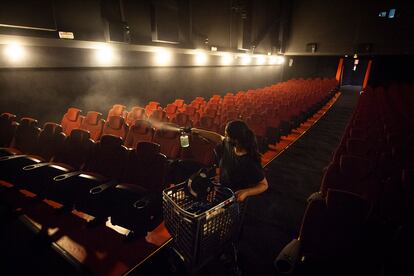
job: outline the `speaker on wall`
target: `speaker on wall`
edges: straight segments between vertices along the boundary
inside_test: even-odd
[[[306,52],[308,52],[315,53],[317,50],[317,43],[308,43],[306,46]]]

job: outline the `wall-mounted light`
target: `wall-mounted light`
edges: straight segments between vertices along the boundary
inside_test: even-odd
[[[155,51],[155,56],[154,58],[155,64],[161,66],[165,66],[170,64],[172,60],[172,55],[170,51],[166,50],[160,50],[156,52]]]
[[[284,63],[285,61],[285,57],[283,56],[270,56],[269,59],[269,64],[276,65],[276,64],[279,65]]]
[[[5,55],[10,62],[19,62],[23,60],[25,56],[25,52],[24,48],[20,45],[16,43],[11,43],[5,47],[4,52]]]
[[[269,64],[272,64],[273,65],[277,63],[277,59],[276,56],[270,56],[268,60]]]
[[[241,64],[243,65],[247,65],[251,63],[251,59],[250,55],[246,54],[242,56],[241,57]]]
[[[232,64],[234,59],[233,55],[229,54],[230,53],[226,53],[221,56],[221,64],[224,65],[228,65]]]
[[[97,49],[96,50],[95,57],[98,63],[105,65],[109,65],[109,64],[113,63],[115,55],[113,50],[112,47],[111,47],[107,45],[103,45]]]
[[[194,57],[194,61],[196,65],[205,65],[207,63],[208,59],[208,57],[206,53],[202,52],[197,52],[199,53],[196,53]]]
[[[283,56],[278,56],[276,57],[277,63],[278,64],[284,64],[285,62],[285,57]]]
[[[256,64],[261,65],[265,64],[266,60],[265,56],[263,55],[259,56],[257,56],[256,59]]]

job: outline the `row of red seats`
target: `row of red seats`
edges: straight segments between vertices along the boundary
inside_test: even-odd
[[[12,147],[0,148],[0,162],[1,180],[11,183],[14,190],[23,188],[36,194],[39,199],[47,198],[63,204],[65,209],[70,210],[74,208],[89,214],[100,220],[104,221],[110,216],[113,224],[122,226],[140,234],[155,228],[161,221],[161,192],[165,187],[168,170],[167,157],[160,152],[160,145],[150,142],[140,142],[135,149],[129,149],[124,146],[121,138],[110,134],[102,136],[98,143],[91,139],[88,131],[75,128],[67,138],[60,125],[53,123],[46,123],[44,129],[39,129],[35,120],[28,118],[22,118],[16,128]]]
[[[179,134],[179,125],[165,121],[155,120],[156,119],[149,120],[144,117],[134,120],[128,124],[124,117],[114,114],[113,110],[108,113],[109,118],[108,121],[101,119],[102,114],[94,111],[89,111],[84,118],[81,114],[81,110],[74,108],[69,108],[63,117],[61,122],[63,129],[66,134],[70,133],[74,129],[83,129],[89,131],[92,139],[96,141],[100,139],[102,135],[111,134],[119,137],[123,140],[126,147],[132,148],[136,148],[138,143],[145,141],[157,143],[161,146],[161,152],[166,155],[169,159],[192,159],[206,165],[210,165],[214,160],[214,146],[195,136],[190,136],[190,149],[184,149],[180,147]]]
[[[414,195],[414,158],[414,136],[412,119],[413,111],[410,107],[414,106],[414,86],[407,84],[394,84],[387,87],[367,88],[360,96],[357,106],[331,162],[325,172],[321,185],[320,192],[311,195],[302,223],[298,239],[295,239],[282,250],[276,261],[276,267],[283,271],[291,271],[294,267],[289,258],[307,260],[299,263],[302,267],[318,269],[310,273],[338,272],[338,267],[348,267],[347,273],[353,273],[357,270],[371,275],[380,274],[387,270],[394,271],[395,267],[405,269],[410,265],[407,256],[396,258],[388,252],[401,252],[401,242],[404,240],[412,246],[414,241],[407,234],[406,229],[413,229]],[[387,259],[387,265],[381,262]]]
[[[85,116],[81,116],[81,110],[70,107],[63,117],[61,123],[66,134],[70,134],[71,129],[80,128],[90,131],[92,139],[99,140],[100,135],[109,133],[123,137],[126,146],[133,147],[136,141],[135,136],[138,132],[144,132],[142,121],[135,127],[135,121],[144,120],[149,121],[155,129],[162,129],[164,124],[173,123],[181,127],[196,127],[214,131],[223,134],[226,123],[235,119],[244,119],[257,136],[259,141],[264,144],[277,142],[281,135],[286,135],[324,105],[332,97],[337,81],[330,79],[316,79],[312,80],[292,80],[256,90],[240,91],[235,94],[229,92],[224,96],[214,95],[207,101],[202,97],[197,97],[188,105],[181,99],[177,99],[164,108],[157,102],[151,101],[144,107],[134,106],[129,113],[124,105],[116,104],[109,110],[106,121],[102,118],[102,114],[91,110]],[[163,150],[168,157],[175,158],[175,157]],[[146,132],[147,136],[151,135]]]

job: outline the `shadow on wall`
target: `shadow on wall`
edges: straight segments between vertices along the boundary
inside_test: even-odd
[[[4,70],[0,70],[0,112],[12,112],[19,116],[30,116],[38,119],[41,124],[47,121],[60,122],[62,116],[69,106],[76,106],[85,112],[92,110],[102,112],[105,118],[108,109],[117,102],[130,108],[135,105],[143,105],[152,100],[159,101],[163,106],[177,98],[182,98],[188,102],[198,96],[209,97],[213,94],[221,94],[262,87],[281,81],[281,66],[246,66],[244,67],[201,67],[159,68],[107,69],[46,69]]]

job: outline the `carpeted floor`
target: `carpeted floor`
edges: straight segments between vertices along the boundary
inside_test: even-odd
[[[324,168],[328,165],[350,119],[358,99],[360,87],[343,87],[341,90],[342,94],[332,108],[308,131],[297,141],[266,167],[267,177],[269,184],[269,190],[264,194],[251,199],[245,224],[244,236],[241,243],[241,252],[244,263],[243,267],[244,275],[276,275],[272,265],[273,260],[284,246],[297,236],[306,205],[306,200],[311,193],[319,190]]]

